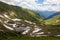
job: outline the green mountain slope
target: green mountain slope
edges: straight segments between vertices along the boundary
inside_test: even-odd
[[[60,14],[58,15],[57,15],[47,20],[45,20],[45,24],[48,25],[60,25]]]
[[[21,7],[11,5],[5,4],[7,3],[0,2],[0,15],[4,16],[5,14],[8,15],[8,18],[4,17],[3,20],[10,20],[14,18],[16,18],[26,20],[33,22],[40,25],[41,21],[45,18],[43,16],[31,10],[25,9]],[[1,21],[1,17],[0,19]]]

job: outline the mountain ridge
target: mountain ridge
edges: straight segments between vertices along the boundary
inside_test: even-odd
[[[47,18],[47,19],[50,18],[51,18],[57,15],[60,15],[60,12],[57,12],[55,13]]]
[[[1,15],[6,14],[11,18],[17,18],[30,21],[37,23],[39,23],[45,18],[43,16],[31,10],[25,9],[24,9],[21,7],[11,5],[5,4],[7,3],[0,2],[0,13]]]
[[[49,19],[49,18],[52,18],[53,16],[56,16],[56,13],[59,13],[54,11],[37,11],[37,10],[35,10],[37,13],[39,13],[45,17],[45,19]],[[57,14],[58,15],[58,14]]]

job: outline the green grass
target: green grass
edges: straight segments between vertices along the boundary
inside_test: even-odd
[[[0,40],[60,40],[60,37],[12,37],[14,36],[10,37],[0,38]]]
[[[0,32],[0,40],[60,40],[60,37],[51,36],[41,37],[43,36],[39,37],[30,37],[17,34],[18,33],[8,32],[6,33]]]

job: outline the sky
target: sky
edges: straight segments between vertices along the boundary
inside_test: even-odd
[[[42,4],[43,4],[44,0],[38,0],[35,2]]]
[[[14,5],[21,6],[21,7],[33,10],[45,11],[51,11],[60,12],[60,0],[0,0],[1,1],[7,3],[11,5]],[[47,12],[46,14],[46,15],[50,13]]]
[[[54,11],[60,11],[60,0],[0,0],[1,1],[5,2],[12,5],[23,6],[21,7],[26,8],[34,10],[41,10]]]

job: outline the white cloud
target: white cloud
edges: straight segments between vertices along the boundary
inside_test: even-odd
[[[10,4],[14,5],[14,2],[11,0],[0,0],[0,1]]]
[[[21,2],[23,0],[0,0],[0,1],[13,5],[15,5],[15,2]]]
[[[35,10],[41,10],[54,11],[60,11],[60,0],[44,0],[43,4],[39,4],[35,1],[37,0],[0,0],[1,1],[3,1],[9,4],[22,6],[22,7]],[[15,4],[16,1],[17,3],[20,2],[19,4]]]
[[[36,4],[35,0],[30,1],[32,0],[26,0],[22,2],[20,3],[22,4],[18,4],[21,6],[25,8],[32,9],[36,9],[37,8],[37,4]]]
[[[44,4],[60,4],[60,0],[45,0]]]
[[[60,11],[60,0],[45,0],[43,4],[47,6],[42,6],[50,11]],[[46,7],[47,7],[48,8],[46,8]]]

